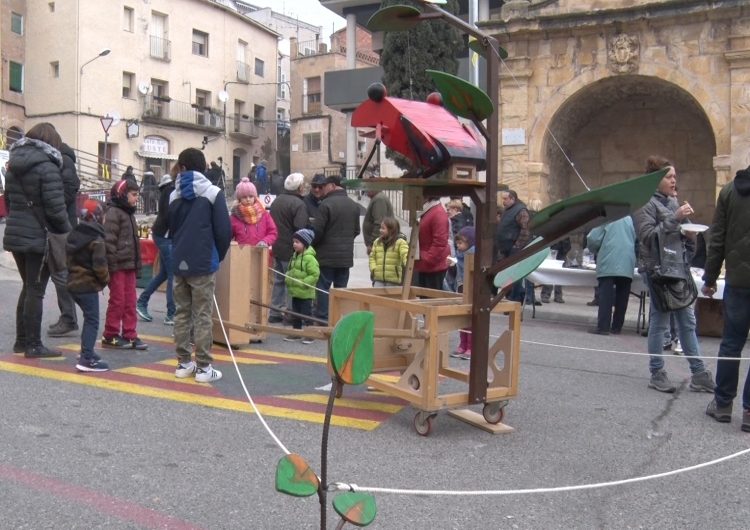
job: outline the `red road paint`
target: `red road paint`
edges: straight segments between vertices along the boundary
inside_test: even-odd
[[[146,528],[160,529],[167,528],[171,530],[196,530],[204,528],[129,501],[122,500],[75,484],[67,483],[36,473],[7,466],[0,464],[0,479],[15,482],[27,487],[82,505],[102,513],[114,516],[124,521],[132,522]]]

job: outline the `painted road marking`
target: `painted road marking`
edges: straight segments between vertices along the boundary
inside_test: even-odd
[[[4,358],[0,357],[0,370],[25,375],[84,385],[101,389],[245,413],[255,413],[244,396],[226,396],[214,385],[195,382],[194,378],[178,379],[174,377],[174,359],[166,359],[95,374],[83,374],[75,371],[70,364],[71,359],[35,360],[26,359],[21,355],[10,355]],[[331,424],[335,426],[365,430],[373,430],[406,405],[404,401],[384,395],[361,392],[337,399]],[[324,420],[328,396],[324,394],[304,394],[252,396],[257,408],[264,416],[282,418],[321,424]],[[244,348],[234,353],[239,365],[277,366],[282,370],[287,366],[298,364],[318,365],[326,362],[324,358]],[[223,349],[215,354],[216,360],[231,363],[231,358]],[[75,354],[80,349],[76,343],[62,346]],[[156,349],[158,342],[151,340]]]

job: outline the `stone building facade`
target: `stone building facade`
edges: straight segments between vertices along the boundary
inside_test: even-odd
[[[742,0],[719,0],[709,3],[692,0],[512,0],[505,3],[500,18],[479,23],[482,28],[496,36],[509,55],[501,67],[500,100],[501,130],[505,133],[500,150],[502,183],[511,186],[525,200],[540,199],[544,205],[577,193],[643,174],[646,156],[657,153],[672,159],[677,169],[680,198],[691,202],[697,211],[696,222],[711,222],[717,190],[750,162],[750,3]]]

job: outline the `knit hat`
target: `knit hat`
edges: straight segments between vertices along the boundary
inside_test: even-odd
[[[101,224],[104,222],[104,208],[100,202],[92,199],[85,200],[79,213],[79,218],[84,221],[95,221]]]
[[[284,184],[284,188],[288,191],[297,191],[302,185],[304,181],[304,175],[301,173],[293,173],[286,177]]]
[[[314,237],[314,232],[309,229],[300,229],[294,233],[292,237],[298,240],[303,243],[307,248],[312,244]]]
[[[255,185],[249,181],[248,177],[243,177],[237,185],[235,191],[235,196],[238,200],[243,198],[250,197],[257,197],[257,191]]]
[[[117,182],[111,187],[110,194],[111,199],[127,199],[127,193],[131,191],[139,191],[138,185],[131,180],[125,179]]]
[[[456,237],[459,238],[459,237],[467,242],[469,249],[475,244],[475,226],[464,226],[458,233]]]
[[[161,187],[165,186],[173,182],[173,178],[172,177],[169,173],[165,173],[161,178],[158,186]]]

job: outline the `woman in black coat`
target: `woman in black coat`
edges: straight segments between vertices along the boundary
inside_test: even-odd
[[[48,123],[40,123],[31,128],[24,137],[15,143],[10,151],[9,167],[6,179],[6,199],[9,210],[3,242],[3,248],[12,253],[23,283],[16,310],[16,338],[13,352],[24,353],[27,358],[53,357],[60,356],[60,352],[48,349],[41,343],[41,325],[44,293],[49,279],[49,271],[46,263],[47,241],[46,231],[61,234],[71,230],[66,210],[61,171],[63,164],[60,148],[62,142],[54,127]]]

